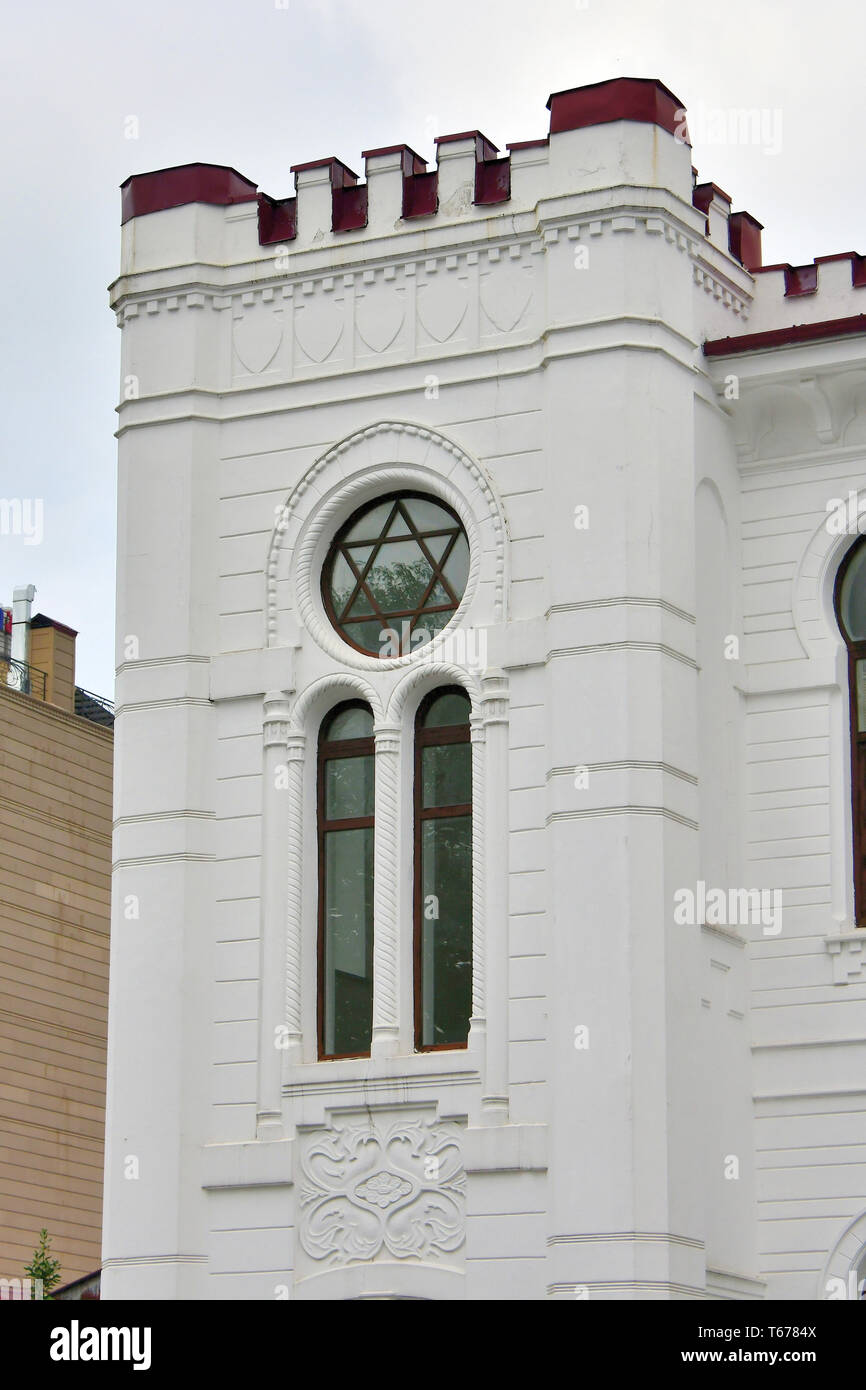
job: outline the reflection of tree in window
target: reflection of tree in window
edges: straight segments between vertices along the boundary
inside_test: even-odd
[[[336,536],[323,569],[322,592],[327,613],[342,636],[356,648],[376,655],[388,640],[385,631],[396,631],[404,654],[446,627],[462,599],[469,573],[469,546],[457,514],[439,500],[407,492],[378,500],[359,510]]]
[[[415,790],[415,995],[416,1047],[421,1050],[467,1045],[472,996],[472,843],[470,703],[464,691],[456,687],[437,690],[422,703],[416,721]]]
[[[373,718],[368,706],[356,701],[339,705],[324,722],[320,731],[318,781],[319,829],[319,1055],[325,1057],[368,1054],[371,1046],[372,1024],[374,773]]]

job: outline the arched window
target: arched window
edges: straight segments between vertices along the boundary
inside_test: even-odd
[[[318,992],[319,1057],[328,1058],[369,1054],[372,1034],[373,976],[373,894],[374,760],[373,715],[368,705],[352,700],[336,707],[321,725],[318,755],[318,857],[319,879]]]
[[[838,573],[835,591],[835,602],[837,619],[848,649],[851,739],[851,764],[855,906],[855,919],[857,926],[866,926],[866,542],[860,540],[847,554]]]
[[[472,998],[472,774],[468,696],[458,686],[437,689],[422,702],[416,718],[414,795],[415,803],[415,1017],[416,1047],[419,1051],[467,1045]]]

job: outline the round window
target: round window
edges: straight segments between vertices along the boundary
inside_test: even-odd
[[[469,548],[466,534],[456,513],[441,500],[409,491],[377,499],[355,512],[333,540],[322,573],[322,596],[330,621],[348,643],[364,653],[386,657],[404,655],[429,641],[449,623],[462,598],[469,573]]]

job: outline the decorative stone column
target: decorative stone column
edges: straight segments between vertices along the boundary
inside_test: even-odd
[[[486,966],[479,983],[484,995],[476,997],[473,971],[473,1011],[480,1006],[486,1012],[486,1067],[481,1120],[487,1124],[506,1123],[508,1118],[508,836],[509,814],[508,785],[508,682],[504,671],[490,671],[482,677],[480,709],[484,748],[483,843],[484,901],[482,958]],[[473,770],[480,748],[477,734],[473,729]],[[475,894],[475,876],[473,872],[473,898]]]
[[[257,1118],[257,1138],[282,1138],[281,1077],[281,1053],[285,1045],[283,997],[284,955],[282,945],[282,911],[288,805],[286,755],[289,730],[289,701],[285,692],[267,692],[264,701],[262,810],[262,868],[259,967],[259,1016]]]
[[[373,1023],[371,1055],[375,1057],[395,1056],[399,1050],[400,1032],[399,1004],[399,946],[398,877],[399,855],[398,837],[399,761],[401,729],[396,725],[378,727],[375,731],[375,769]]]
[[[486,882],[487,872],[485,834],[485,731],[483,719],[479,712],[470,717],[472,796],[472,1011],[467,1049],[475,1057],[480,1070],[485,1066],[486,1031]]]
[[[286,1033],[285,1058],[287,1063],[303,1061],[302,989],[303,859],[303,834],[304,828],[303,785],[306,748],[306,735],[293,729],[288,736],[285,752],[285,771],[287,810],[286,842],[286,912],[282,924],[285,934],[285,993],[284,1000]]]

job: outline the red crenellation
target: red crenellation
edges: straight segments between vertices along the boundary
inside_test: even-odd
[[[437,165],[434,169],[408,145],[403,144],[364,151],[365,163],[381,155],[399,155],[402,184],[401,215],[407,221],[437,214],[440,150],[446,144],[474,141],[474,204],[484,206],[508,202],[511,196],[511,153],[548,147],[557,134],[620,121],[654,124],[688,145],[685,111],[677,97],[657,79],[620,77],[551,94],[547,103],[550,114],[549,135],[537,139],[508,143],[505,156],[478,129],[436,137]],[[133,218],[193,203],[221,205],[257,201],[259,244],[268,245],[295,240],[298,230],[298,196],[273,199],[232,167],[197,163],[130,176],[121,186],[123,224]],[[693,205],[704,214],[707,235],[712,204],[727,218],[729,252],[753,275],[782,269],[786,298],[816,294],[820,263],[846,259],[850,262],[852,287],[866,287],[866,257],[853,252],[817,258],[810,266],[762,266],[761,223],[746,211],[730,212],[731,198],[712,182],[699,183],[694,169]],[[368,183],[360,184],[357,174],[335,156],[292,166],[297,188],[298,175],[315,168],[328,168],[331,191],[331,231],[340,234],[368,226]]]
[[[427,163],[408,145],[404,144],[364,151],[363,156],[366,162],[377,156],[400,153],[401,157],[401,168],[403,187],[401,212],[404,219],[435,214],[438,208],[438,171],[427,171]]]
[[[816,257],[812,263],[799,266],[782,263],[759,267],[752,273],[784,272],[785,297],[795,297],[817,293],[819,286],[819,264],[844,260],[850,263],[852,288],[866,287],[866,257],[854,252],[846,252]]]
[[[230,167],[199,163],[194,163],[130,176],[121,184],[122,206],[122,224],[135,217],[194,203],[227,205],[256,200],[257,186]]]
[[[728,223],[729,247],[731,254],[740,261],[746,270],[753,272],[760,268],[762,262],[761,233],[764,227],[749,212],[741,211],[730,215]]]
[[[547,104],[550,111],[550,134],[542,139],[511,143],[505,156],[477,130],[439,137],[436,145],[473,138],[476,143],[475,204],[486,205],[508,201],[511,195],[511,151],[546,146],[557,133],[618,120],[654,123],[674,134],[684,130],[684,111],[674,95],[656,79],[618,78],[553,94]],[[191,164],[130,177],[122,184],[122,221],[190,203],[228,204],[258,199],[260,244],[293,239],[297,233],[297,207],[296,198],[273,199],[233,169],[217,165]],[[293,173],[328,164],[332,176],[332,230],[337,233],[365,227],[367,222],[367,186],[358,184],[357,176],[335,157],[292,166]],[[406,145],[365,152],[365,159],[379,153],[404,152],[402,216],[407,219],[433,215],[438,209],[438,169],[428,171],[426,162]]]
[[[293,197],[280,200],[273,199],[262,193],[258,193],[258,220],[259,242],[262,245],[285,242],[295,238],[297,234],[297,198]]]
[[[498,148],[478,130],[437,137],[437,160],[439,146],[451,142],[475,140],[475,163],[474,204],[487,205],[507,201],[511,194],[511,179],[510,156],[498,157]]]
[[[358,176],[341,161],[333,156],[292,166],[290,171],[295,174],[319,167],[329,167],[332,198],[332,231],[336,233],[363,228],[367,225],[367,185],[358,185]]]
[[[550,134],[624,120],[657,125],[682,139],[683,144],[689,144],[684,107],[677,97],[657,79],[621,77],[552,94],[547,103],[550,114]]]

